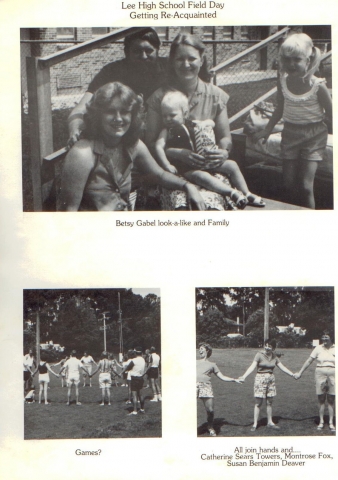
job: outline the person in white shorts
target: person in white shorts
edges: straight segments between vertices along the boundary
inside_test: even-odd
[[[62,368],[67,360],[68,360],[69,356],[64,357],[66,358],[60,360],[59,362],[52,365],[50,366],[53,368],[59,365],[61,366],[60,368],[59,375],[61,379],[61,386],[63,389],[65,382],[66,384],[66,370],[63,370],[62,373],[60,373],[62,369]]]
[[[93,367],[94,363],[97,367],[97,363],[94,361],[93,357],[86,352],[84,352],[84,356],[81,358],[81,362],[86,368],[89,374],[89,383],[90,387],[92,387],[91,378],[90,376],[92,372]],[[85,372],[83,375],[83,387],[87,386],[86,385],[86,379],[87,375]]]
[[[49,372],[58,377],[60,376],[53,371],[50,366],[46,361],[47,355],[42,352],[39,364],[33,374],[33,377],[38,370],[39,374],[39,404],[41,404],[42,399],[42,395],[44,392],[44,401],[45,405],[49,405],[47,397],[48,388],[50,380]]]
[[[160,356],[156,352],[156,348],[151,346],[150,353],[149,362],[149,366],[147,372],[148,377],[153,393],[153,399],[149,401],[154,402],[161,401],[162,399],[161,394],[161,390],[159,382],[159,376]]]
[[[33,372],[35,367],[36,369],[36,363],[32,348],[30,349],[28,354],[25,355],[23,359],[24,384],[24,394],[25,394],[33,388]]]
[[[90,375],[90,379],[94,375],[100,370],[99,379],[99,385],[101,389],[102,393],[102,401],[100,406],[105,406],[105,397],[107,396],[108,403],[109,407],[111,405],[110,400],[110,390],[112,382],[111,374],[112,370],[116,375],[120,376],[120,374],[114,369],[112,360],[108,360],[108,352],[104,351],[101,356],[101,360],[99,361],[97,369]]]
[[[73,385],[75,386],[76,396],[76,405],[82,405],[79,401],[79,392],[78,388],[80,381],[80,372],[81,368],[88,376],[88,372],[79,359],[76,358],[76,352],[74,349],[71,353],[70,358],[66,361],[64,365],[60,371],[60,376],[65,369],[66,371],[66,378],[68,390],[67,395],[67,405],[70,405],[71,389]]]

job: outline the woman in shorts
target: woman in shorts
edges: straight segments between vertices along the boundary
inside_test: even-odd
[[[299,379],[304,371],[316,360],[317,364],[315,372],[316,392],[318,397],[319,419],[318,430],[323,430],[324,426],[324,418],[325,404],[327,399],[329,418],[329,428],[331,432],[335,432],[336,429],[333,423],[335,399],[335,347],[328,332],[324,332],[321,338],[322,344],[315,347],[309,357],[305,362],[299,372],[295,373],[295,378]]]
[[[40,361],[38,366],[33,375],[38,371],[39,373],[39,404],[41,404],[42,397],[42,393],[44,393],[44,399],[45,405],[49,405],[47,397],[47,393],[50,380],[49,372],[56,376],[56,378],[60,376],[54,372],[53,371],[50,366],[46,361],[46,355],[43,353],[41,353]]]
[[[273,399],[276,395],[276,390],[275,379],[273,371],[276,366],[282,371],[294,378],[294,374],[283,365],[275,352],[276,346],[276,341],[273,339],[266,339],[264,343],[264,349],[256,354],[253,362],[242,377],[238,377],[240,381],[245,381],[246,377],[250,375],[256,368],[257,370],[254,386],[255,407],[254,408],[254,422],[251,428],[251,432],[256,430],[261,407],[264,398],[266,398],[267,410],[267,427],[277,430],[281,428],[272,421],[272,407]]]
[[[221,373],[216,363],[210,362],[209,359],[212,353],[212,349],[210,345],[206,343],[202,343],[199,348],[199,352],[200,358],[197,362],[197,398],[200,398],[203,402],[207,415],[208,429],[210,436],[215,437],[216,435],[213,424],[214,420],[214,398],[211,380],[211,375],[214,374],[220,379],[227,382],[231,382],[242,383],[237,379],[231,378],[226,376]]]

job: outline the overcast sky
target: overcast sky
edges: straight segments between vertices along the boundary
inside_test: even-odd
[[[153,294],[158,295],[156,296],[160,297],[160,289],[158,288],[132,288],[133,293],[136,294],[142,295],[144,297],[150,293]]]

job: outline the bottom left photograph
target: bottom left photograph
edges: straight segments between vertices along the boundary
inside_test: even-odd
[[[23,294],[23,384],[24,414],[24,440],[37,439],[125,438],[162,437],[161,388],[161,313],[159,288],[113,288],[109,289],[24,289]]]

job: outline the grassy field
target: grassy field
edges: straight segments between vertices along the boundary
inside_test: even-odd
[[[31,404],[25,404],[24,427],[24,433],[25,439],[65,439],[88,438],[130,438],[161,437],[161,402],[148,402],[152,397],[151,388],[143,389],[145,400],[145,415],[139,414],[135,416],[127,416],[132,410],[131,405],[126,405],[127,395],[127,388],[111,386],[111,406],[101,407],[101,391],[99,387],[97,373],[92,380],[92,388],[88,387],[83,388],[81,383],[79,389],[81,406],[75,406],[75,393],[72,392],[72,402],[70,406],[66,406],[67,396],[67,387],[61,388],[61,379],[51,376],[50,388],[48,392],[48,399],[51,403],[50,405],[38,404],[38,402]],[[36,375],[34,381],[37,395],[38,393],[38,380]]]
[[[262,407],[259,424],[255,432],[249,431],[253,421],[254,400],[253,395],[253,386],[255,373],[251,374],[242,385],[224,382],[213,375],[212,382],[215,400],[215,429],[218,436],[242,437],[249,436],[317,436],[333,435],[326,424],[323,431],[316,430],[319,419],[315,390],[314,373],[315,367],[313,363],[298,381],[285,374],[276,367],[275,372],[277,391],[273,406],[273,421],[280,426],[280,430],[276,431],[266,428],[267,419],[265,402]],[[244,373],[252,362],[257,349],[214,349],[210,360],[216,363],[224,375],[236,378]],[[280,349],[282,363],[293,372],[298,371],[311,352],[309,349]],[[198,436],[208,436],[206,420],[206,415],[202,401],[197,400],[197,414]],[[325,421],[328,422],[328,418],[325,414]]]

